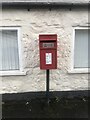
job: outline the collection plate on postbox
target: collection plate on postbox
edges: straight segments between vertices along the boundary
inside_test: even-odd
[[[40,55],[40,69],[57,69],[57,34],[42,34],[40,35],[39,36],[39,47],[40,53],[39,51]]]

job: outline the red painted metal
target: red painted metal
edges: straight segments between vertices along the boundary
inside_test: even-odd
[[[39,51],[40,55],[40,69],[57,69],[57,34],[42,34],[44,35],[39,35],[39,50],[40,52]]]

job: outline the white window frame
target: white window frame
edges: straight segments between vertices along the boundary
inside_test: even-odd
[[[80,30],[85,29],[90,29],[88,26],[84,26],[86,27],[74,27],[73,30],[73,37],[72,35],[73,38],[71,52],[71,66],[69,71],[67,72],[72,73],[90,73],[90,72],[89,68],[74,68],[74,55],[75,49],[74,51],[75,47],[74,49],[75,45],[75,30],[79,30],[82,29]]]
[[[0,30],[17,30],[18,40],[18,49],[19,53],[18,51],[19,55],[19,70],[15,70],[11,71],[13,70],[7,71],[0,71],[0,76],[9,76],[16,75],[14,76],[19,75],[26,75],[26,73],[23,68],[22,55],[21,41],[21,33],[20,35],[21,32],[20,27],[0,27]]]

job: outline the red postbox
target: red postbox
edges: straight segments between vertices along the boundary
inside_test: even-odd
[[[39,35],[39,43],[40,57],[40,69],[47,69],[45,70],[50,69],[57,69],[57,35],[55,34],[41,34],[43,35]]]

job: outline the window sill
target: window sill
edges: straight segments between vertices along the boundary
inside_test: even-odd
[[[86,68],[82,68],[84,69],[73,69],[68,71],[68,73],[74,73],[79,74],[77,73],[86,74],[90,73],[90,69]]]
[[[26,72],[24,71],[1,71],[0,74],[0,76],[21,76],[26,75]]]

